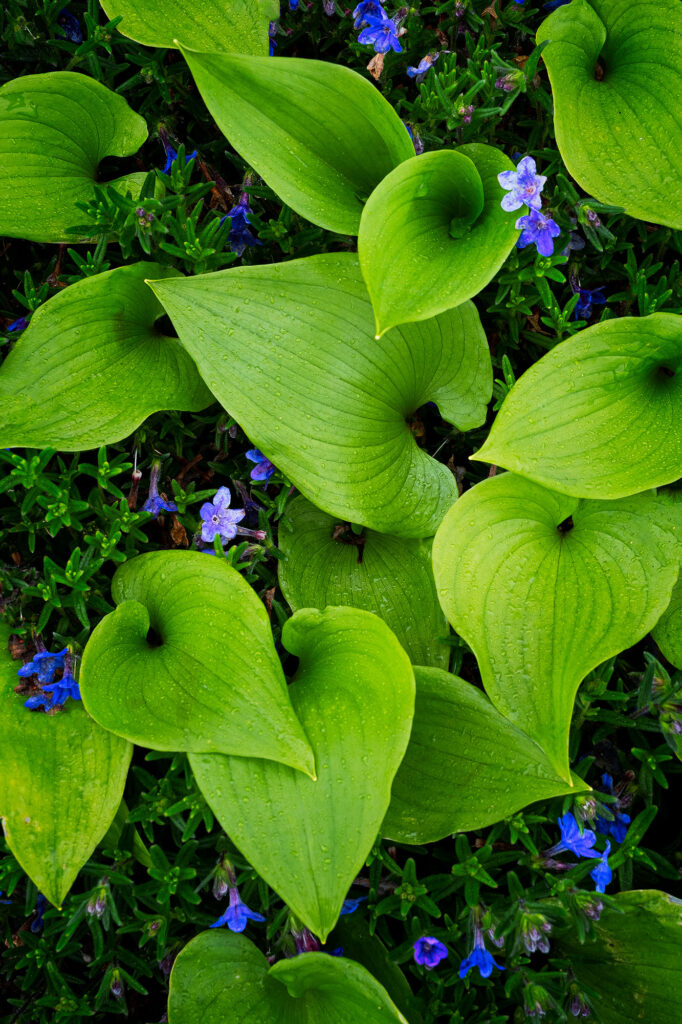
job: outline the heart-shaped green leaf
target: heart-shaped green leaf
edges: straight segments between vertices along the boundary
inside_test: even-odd
[[[118,608],[98,624],[86,645],[81,668],[81,693],[87,710],[102,726],[152,750],[219,751],[243,756],[271,758],[313,774],[314,763],[309,744],[289,700],[288,689],[274,645],[265,608],[241,575],[224,561],[199,552],[157,551],[138,557],[118,567],[111,589]]]
[[[407,655],[385,623],[372,613],[350,608],[327,608],[324,612],[308,609],[298,611],[283,627],[282,643],[301,660],[290,693],[293,705],[313,748],[318,776],[315,780],[276,762],[240,757],[190,754],[190,762],[202,792],[228,835],[256,870],[313,932],[324,941],[338,918],[346,894],[371,849],[389,804],[391,785],[408,743],[414,707],[414,677]]]
[[[667,505],[651,493],[611,502],[583,501],[551,491],[514,474],[504,474],[482,482],[461,497],[446,516],[434,542],[433,555],[435,579],[441,603],[453,628],[470,644],[478,660],[485,689],[498,710],[543,747],[558,775],[570,782],[568,763],[568,733],[577,687],[591,669],[640,640],[653,627],[668,604],[679,566],[680,530]]]
[[[371,306],[356,258],[351,254],[328,254],[268,266],[239,268],[190,278],[150,282],[209,387],[251,439],[314,504],[330,514],[383,532],[412,537],[431,536],[458,493],[451,471],[418,448],[407,421],[418,407],[432,399],[446,420],[465,430],[483,423],[492,387],[492,369],[486,340],[475,308],[469,302],[425,323],[405,325],[376,343]]]
[[[497,711],[481,691],[463,680],[439,669],[417,667],[415,671],[416,696],[413,726],[407,751],[394,780],[390,806],[382,827],[382,834],[396,841],[412,844],[432,843],[455,832],[483,828],[536,801],[588,789],[576,776],[570,783],[557,775],[544,751],[533,740]]]
[[[415,155],[413,145],[405,126],[381,93],[361,75],[341,65],[309,59],[254,57],[209,53],[198,53],[182,49],[204,102],[227,139],[285,203],[315,224],[344,234],[357,234],[363,203],[383,177],[401,162]]]
[[[125,157],[134,154],[148,137],[145,120],[132,111],[124,99],[93,79],[76,72],[50,72],[14,79],[0,88],[0,234],[44,242],[74,242],[78,240],[67,229],[83,224],[86,215],[75,204],[93,199],[98,165],[107,156]],[[136,195],[146,175],[135,173],[109,183],[122,191],[128,185]]]
[[[67,451],[87,449],[114,442],[131,434],[148,415],[162,409],[200,410],[214,401],[189,355],[176,339],[165,337],[154,325],[165,311],[143,281],[150,274],[172,277],[178,272],[153,263],[137,263],[82,280],[54,296],[39,309],[0,368],[0,447],[54,447]]]
[[[682,474],[682,432],[678,426],[682,415],[682,317],[659,313],[643,318],[626,318],[603,322],[556,346],[522,375],[505,400],[484,446],[471,458],[500,465],[560,491],[579,497],[614,499],[677,480]]]
[[[454,151],[445,150],[424,154],[401,163],[378,184],[363,210],[358,241],[359,258],[375,312],[377,337],[398,324],[426,319],[472,298],[488,284],[509,254],[520,234],[514,225],[520,213],[506,213],[500,206],[504,194],[497,180],[498,173],[514,169],[512,162],[501,152],[487,145],[471,144]]]
[[[666,659],[677,668],[682,670],[682,576],[680,576],[673,589],[670,603],[653,630],[652,635]]]
[[[592,924],[596,938],[580,943],[576,934],[558,934],[557,942],[561,952],[569,961],[579,986],[589,993],[589,1002],[602,1024],[674,1024],[680,1020],[680,986],[682,982],[682,966],[680,958],[680,935],[682,931],[682,901],[657,889],[617,893],[613,898],[615,906],[606,908],[597,922]]]
[[[285,556],[279,563],[279,582],[285,597],[293,610],[305,607],[323,608],[329,605],[342,605],[365,609],[379,615],[397,636],[414,664],[448,668],[450,648],[446,641],[449,628],[437,598],[431,563],[431,544],[427,541],[395,537],[366,530],[359,536],[348,526],[316,508],[301,495],[287,505],[288,519],[281,520],[278,546]]]
[[[133,747],[124,740],[104,730],[88,716],[81,704],[67,699],[62,711],[54,715],[28,710],[24,705],[25,698],[15,693],[18,663],[10,658],[7,650],[10,628],[0,622],[0,814],[8,846],[25,871],[51,903],[59,907],[77,875],[113,822],[120,805]]]
[[[204,931],[187,944],[176,959],[171,976],[168,1011],[169,1024],[225,1024],[229,1021],[241,1024],[397,1024],[408,1024],[383,988],[363,966],[349,959],[334,957],[322,952],[302,954],[292,959],[280,960],[271,967],[262,952],[246,936],[225,932]]]
[[[117,29],[124,35],[148,46],[159,47],[178,47],[178,42],[187,47],[248,54],[268,55],[268,21],[279,18],[279,6],[272,0],[204,0],[192,5],[183,0],[101,0],[101,4],[109,20],[121,16]]]
[[[623,207],[631,216],[682,229],[682,202],[677,184],[682,176],[682,116],[679,99],[682,94],[682,8],[677,0],[637,0],[575,0],[551,14],[538,29],[537,42],[549,41],[543,52],[553,92],[555,139],[567,168],[583,189],[603,202]]]

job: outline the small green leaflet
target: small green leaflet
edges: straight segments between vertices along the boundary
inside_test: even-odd
[[[74,204],[91,200],[99,163],[107,156],[128,156],[134,154],[148,137],[144,118],[132,111],[124,99],[91,78],[79,73],[60,71],[26,76],[10,81],[0,89],[0,234],[40,242],[75,242],[79,240],[67,230],[83,224],[86,215]],[[145,173],[133,173],[109,183],[119,190],[138,194],[145,177]]]
[[[375,342],[373,312],[355,255],[331,253],[269,266],[244,267],[188,278],[150,282],[213,394],[237,421],[250,439],[315,505],[331,515],[386,533],[406,537],[431,537],[458,493],[452,472],[417,446],[407,420],[428,400],[436,402],[444,419],[465,431],[483,423],[492,389],[492,370],[488,346],[475,307],[469,302],[423,323],[404,325]]]
[[[314,761],[307,738],[291,706],[286,683],[275,648],[265,607],[241,575],[224,561],[199,552],[158,551],[136,557],[118,568],[111,589],[118,608],[97,625],[86,646],[81,667],[81,692],[86,708],[101,725],[139,744],[153,749],[207,752],[219,751],[249,757],[272,758],[314,775]]]
[[[301,495],[286,506],[287,516],[280,521],[278,545],[285,557],[279,561],[279,581],[283,594],[293,610],[303,607],[323,608],[329,605],[345,605],[371,611],[383,618],[402,644],[414,665],[431,665],[447,669],[451,647],[444,641],[450,630],[437,598],[431,563],[431,544],[427,541],[394,537],[368,530],[359,537],[351,528],[316,508]]]
[[[278,763],[253,758],[190,754],[190,763],[201,791],[233,843],[304,924],[324,942],[335,924],[348,891],[374,843],[389,804],[391,785],[409,740],[414,704],[414,677],[407,655],[384,622],[372,613],[349,608],[328,608],[324,611],[301,609],[283,625],[282,644],[301,661],[289,691],[294,709],[314,750],[317,780]]]
[[[177,272],[154,263],[137,263],[84,279],[58,293],[39,308],[0,368],[0,447],[54,447],[63,451],[83,450],[114,442],[131,434],[147,416],[159,410],[179,409],[198,412],[213,401],[191,358],[176,339],[166,337],[154,326],[165,310],[143,282],[147,276],[175,277]]]
[[[229,1020],[243,1024],[326,1024],[408,1024],[385,990],[364,967],[347,958],[330,956],[326,953],[306,953],[291,959],[281,959],[271,967],[262,952],[246,936],[223,931],[204,931],[187,944],[176,959],[171,976],[168,1012],[169,1024],[226,1024]]]
[[[240,56],[182,50],[204,101],[225,137],[287,205],[309,220],[332,231],[353,235],[358,233],[362,205],[378,183],[397,165],[415,155],[408,131],[392,107],[372,84],[353,70],[331,63],[308,59]]]
[[[569,783],[568,736],[576,691],[586,675],[600,663],[638,642],[654,626],[669,603],[679,564],[680,529],[667,504],[649,493],[611,502],[580,500],[548,490],[515,474],[507,473],[486,480],[465,493],[448,513],[434,540],[433,559],[438,596],[452,627],[473,647],[486,691],[496,708],[542,747],[555,771]]]
[[[571,784],[557,775],[545,753],[533,740],[499,713],[480,690],[461,679],[439,669],[417,667],[415,671],[416,689],[415,712],[410,742],[393,784],[391,803],[382,827],[382,834],[395,841],[411,844],[432,843],[456,832],[482,828],[497,822],[536,801],[590,789],[574,776]]]
[[[570,173],[588,194],[605,203],[623,207],[630,216],[682,229],[682,200],[678,183],[682,177],[682,115],[680,101],[682,94],[682,7],[677,0],[573,0],[552,13],[538,29],[537,42],[549,41],[542,54],[549,74],[554,100],[554,126],[558,148]]]
[[[600,323],[559,344],[526,371],[505,399],[485,444],[472,458],[500,465],[560,491],[578,497],[616,499],[677,480],[682,474],[682,318],[674,314],[657,313],[643,318],[624,318]]]
[[[514,169],[512,162],[501,152],[487,145],[471,144],[452,151],[445,150],[423,154],[400,164],[378,184],[363,210],[358,241],[360,263],[374,307],[377,337],[395,325],[430,318],[475,296],[490,282],[509,254],[520,234],[514,225],[524,208],[514,214],[503,211],[500,204],[504,193],[497,180],[498,173]]]
[[[11,628],[0,622],[0,817],[8,846],[25,872],[52,904],[60,906],[79,872],[111,825],[119,809],[132,752],[132,745],[102,728],[90,718],[79,702],[68,698],[62,711],[53,716],[24,708],[25,697],[14,693],[20,663],[12,660],[6,650]]]
[[[178,47],[179,43],[188,47],[257,55],[268,55],[268,29],[270,20],[279,18],[279,5],[272,0],[203,0],[192,4],[184,0],[100,0],[108,19],[113,19],[120,16],[121,20],[117,27],[122,34],[145,45],[153,47]]]

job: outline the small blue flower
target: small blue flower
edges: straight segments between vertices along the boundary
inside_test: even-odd
[[[541,206],[541,193],[547,178],[541,175],[537,175],[535,161],[529,156],[522,158],[514,171],[506,171],[498,174],[498,182],[503,189],[510,193],[501,199],[501,205],[503,209],[510,212],[519,209],[524,205],[532,209],[539,210]]]
[[[368,898],[363,896],[358,898],[349,898],[344,900],[340,913],[342,915],[352,914],[358,907],[363,902]]]
[[[358,29],[367,22],[368,17],[380,18],[386,16],[383,6],[378,0],[362,0],[356,7],[353,12],[354,22],[354,28]]]
[[[174,147],[170,143],[167,134],[163,129],[159,129],[159,133],[166,155],[166,161],[161,173],[168,174],[171,172],[172,166],[176,159],[178,154]],[[190,154],[185,156],[185,163],[188,163],[198,155],[196,150]]]
[[[581,319],[589,319],[592,313],[592,309],[593,305],[604,305],[607,301],[602,288],[591,290],[578,287],[573,291],[579,295],[579,299],[573,311],[572,319],[576,320]]]
[[[631,819],[629,815],[621,810],[618,804],[609,805],[609,809],[614,816],[613,820],[598,816],[596,820],[596,828],[598,833],[606,836],[612,835],[616,842],[621,843],[624,841],[627,833],[627,826],[631,823]],[[605,772],[602,776],[602,783],[603,791],[607,792],[615,796],[615,793],[612,776]]]
[[[601,856],[600,862],[590,873],[591,876],[595,883],[595,890],[600,893],[604,893],[607,885],[612,881],[612,870],[608,862],[608,857],[611,851],[611,843],[607,841],[605,850]]]
[[[42,893],[38,893],[36,904],[36,916],[31,924],[30,929],[32,933],[37,934],[41,932],[44,926],[43,917],[44,912],[47,908],[47,899]]]
[[[52,692],[52,705],[60,704],[62,706],[69,697],[75,700],[81,700],[81,696],[79,686],[70,671],[65,670],[61,679],[51,684],[42,686],[46,692]]]
[[[50,709],[53,705],[53,701],[51,696],[44,694],[39,694],[28,698],[23,705],[32,711],[42,707],[46,711]]]
[[[41,686],[52,682],[55,672],[64,668],[65,659],[69,648],[65,648],[56,654],[48,651],[42,651],[35,654],[31,661],[18,670],[18,677],[25,678],[36,675]]]
[[[570,3],[570,0],[548,0],[550,1],[543,4],[544,9],[551,12],[560,7],[569,3]]]
[[[497,963],[494,959],[491,953],[486,950],[482,933],[477,929],[475,933],[473,947],[471,953],[460,963],[459,974],[460,978],[464,979],[472,968],[477,967],[482,978],[488,978],[492,974],[493,966],[503,971],[505,968]]]
[[[0,899],[0,904],[9,905],[11,905],[12,901],[10,900],[4,899]],[[0,891],[0,896],[2,895],[2,891]]]
[[[263,244],[253,232],[249,218],[252,213],[249,204],[248,194],[243,192],[238,203],[220,220],[221,225],[225,219],[230,218],[231,222],[229,236],[230,250],[241,257],[247,246],[254,246]]]
[[[24,315],[8,325],[7,330],[9,332],[22,331],[26,329],[29,323],[28,319]]]
[[[278,27],[276,20],[269,23],[269,56],[273,56],[275,48],[277,48],[276,36]]]
[[[596,837],[594,832],[587,829],[582,833],[573,813],[567,812],[558,822],[561,834],[560,842],[555,845],[544,855],[550,857],[560,852],[569,851],[580,857],[593,857],[599,855],[594,848]]]
[[[427,968],[427,970],[432,970],[438,963],[449,955],[447,947],[441,942],[433,937],[422,937],[413,944],[413,954],[415,962]]]
[[[173,512],[177,511],[177,504],[161,497],[158,491],[158,485],[161,465],[160,460],[155,459],[152,464],[150,475],[150,481],[148,498],[143,505],[142,510],[148,512],[155,518],[159,516],[163,511],[169,512]]]
[[[77,44],[82,43],[83,39],[82,31],[79,21],[67,8],[61,9],[57,18],[57,22],[64,31],[64,36],[59,37]]]
[[[243,932],[249,919],[260,922],[266,921],[264,916],[251,910],[241,899],[238,889],[235,885],[229,889],[229,905],[225,912],[209,927],[213,928],[225,925],[233,932]]]
[[[560,236],[561,230],[554,220],[544,215],[537,210],[531,209],[530,213],[519,218],[515,223],[515,227],[523,230],[516,246],[522,248],[534,243],[537,247],[538,253],[545,257],[552,256],[554,249],[553,238]]]
[[[369,14],[365,19],[366,25],[358,37],[358,42],[363,45],[372,45],[376,53],[386,53],[391,49],[398,53],[402,52],[402,47],[398,39],[397,28],[394,21],[386,16],[385,12],[382,11],[381,15],[376,17]]]
[[[407,76],[411,78],[417,78],[420,82],[431,67],[436,63],[440,56],[440,52],[433,54],[428,54],[422,58],[416,67],[412,66],[407,68]]]
[[[246,458],[252,462],[256,463],[255,467],[251,470],[250,475],[251,479],[258,481],[267,480],[274,474],[276,468],[271,461],[267,459],[259,449],[252,449],[246,452]]]
[[[298,8],[299,4],[299,0],[289,0],[289,9],[292,11],[296,11]]]
[[[201,533],[202,540],[207,543],[213,543],[215,536],[219,535],[224,541],[231,541],[237,534],[237,524],[245,517],[245,509],[230,509],[231,495],[229,489],[223,486],[219,488],[211,503],[205,502],[200,509],[200,516],[203,521]]]

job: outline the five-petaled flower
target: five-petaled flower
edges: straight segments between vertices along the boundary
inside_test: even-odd
[[[529,214],[520,217],[515,224],[515,228],[523,230],[517,242],[517,247],[522,248],[534,243],[537,247],[538,253],[545,257],[552,256],[554,249],[553,239],[560,235],[561,230],[554,220],[535,209],[531,209]]]
[[[611,844],[607,840],[605,850],[601,856],[599,864],[590,872],[591,877],[595,883],[595,890],[600,893],[604,893],[607,885],[612,881],[612,870],[608,862],[608,857],[611,851]]]
[[[245,453],[247,459],[256,464],[250,472],[250,478],[256,481],[267,480],[274,474],[276,468],[270,460],[258,449],[251,449]]]
[[[64,668],[65,658],[68,652],[68,648],[64,648],[61,652],[53,653],[46,651],[40,651],[35,654],[30,662],[22,666],[17,673],[19,677],[24,678],[36,675],[39,683],[42,687],[52,682],[55,672]]]
[[[572,319],[576,320],[581,319],[589,319],[592,313],[592,309],[593,305],[601,305],[605,304],[607,300],[601,287],[593,290],[576,287],[573,294],[579,294],[579,298],[573,311]]]
[[[440,56],[440,51],[433,54],[428,54],[422,58],[417,66],[411,66],[407,68],[407,73],[408,77],[417,79],[421,81],[431,67],[436,63]]]
[[[43,690],[47,691],[52,693],[52,706],[57,705],[63,705],[69,697],[75,700],[81,700],[79,685],[71,673],[67,668],[63,674],[62,678],[53,683],[43,686]]]
[[[142,511],[146,511],[156,518],[164,511],[169,512],[173,512],[177,511],[177,505],[173,502],[161,497],[158,491],[158,486],[161,464],[160,460],[155,459],[152,464],[150,475],[149,495],[142,508]]]
[[[448,956],[448,949],[444,944],[435,938],[427,936],[419,939],[413,944],[414,956],[414,960],[428,970],[432,970],[442,960]]]
[[[377,0],[362,0],[356,7],[353,12],[354,22],[354,28],[357,29],[367,22],[368,17],[378,17],[385,16],[385,12],[381,3]]]
[[[479,971],[482,978],[488,978],[492,974],[493,966],[503,971],[505,968],[497,963],[494,959],[491,953],[486,950],[482,931],[478,926],[474,930],[474,939],[472,951],[460,964],[459,973],[460,978],[466,977],[470,970],[476,967]]]
[[[580,857],[594,857],[599,855],[594,846],[596,837],[594,832],[587,829],[581,832],[580,828],[573,814],[568,812],[558,820],[561,836],[561,840],[546,852],[545,857],[552,857],[560,852],[569,851]]]
[[[230,509],[231,495],[229,489],[224,486],[219,488],[211,503],[207,502],[203,504],[200,510],[200,516],[203,521],[201,532],[202,540],[207,543],[212,543],[217,534],[225,541],[231,541],[237,534],[237,525],[245,516],[245,509]]]
[[[236,886],[231,886],[229,892],[229,905],[225,912],[209,927],[213,928],[225,925],[233,932],[243,932],[249,919],[260,922],[266,921],[264,916],[251,910],[242,900]]]
[[[229,235],[230,250],[241,257],[247,246],[254,246],[263,244],[253,232],[249,218],[252,213],[249,204],[249,198],[247,193],[243,192],[238,202],[221,220],[221,225],[227,217],[231,220]]]
[[[506,171],[498,174],[498,181],[501,187],[510,193],[502,198],[501,203],[502,208],[507,211],[515,211],[525,205],[530,209],[541,210],[541,193],[547,178],[536,173],[536,165],[534,160],[528,156],[521,159],[515,171]]]
[[[403,51],[398,38],[398,30],[394,21],[382,11],[378,16],[366,15],[365,20],[366,26],[358,37],[358,42],[363,45],[372,45],[376,53],[386,53],[391,49],[398,53]]]

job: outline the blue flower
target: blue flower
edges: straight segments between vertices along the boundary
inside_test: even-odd
[[[609,806],[609,809],[614,816],[613,820],[598,816],[596,820],[596,828],[598,833],[606,836],[611,835],[619,844],[623,842],[627,833],[627,827],[630,823],[631,819],[629,815],[620,810],[618,803]],[[603,791],[615,795],[613,780],[609,774],[603,773],[602,780]]]
[[[548,0],[550,1],[543,4],[544,9],[551,12],[560,7],[569,3],[571,0]]]
[[[447,947],[441,942],[433,937],[422,937],[413,944],[414,956],[415,962],[427,968],[427,970],[432,970],[438,963],[449,955]]]
[[[263,244],[252,231],[249,218],[252,213],[249,204],[249,198],[247,193],[242,193],[238,203],[220,220],[221,225],[226,218],[230,218],[231,222],[229,236],[230,250],[241,256],[247,246],[254,246]]]
[[[32,933],[36,934],[40,933],[43,929],[44,924],[43,919],[43,914],[47,907],[47,899],[42,893],[38,893],[36,904],[36,916],[31,924],[30,929]]]
[[[356,7],[353,12],[354,22],[354,28],[358,29],[365,23],[369,17],[379,18],[387,16],[382,5],[378,0],[362,0]]]
[[[352,914],[357,909],[361,902],[365,901],[368,898],[364,896],[357,898],[349,898],[344,900],[340,913],[342,915]]]
[[[52,682],[55,672],[64,668],[65,659],[69,648],[65,648],[56,654],[48,651],[42,651],[35,654],[31,661],[18,670],[18,677],[25,678],[36,675],[41,686]]]
[[[517,248],[523,248],[532,243],[536,244],[539,254],[545,257],[552,256],[554,249],[553,238],[560,236],[561,230],[554,220],[544,215],[535,209],[531,209],[530,213],[519,218],[514,225],[518,229],[522,229],[522,233],[517,243]]]
[[[276,21],[271,21],[269,24],[269,56],[274,56],[274,51],[277,46],[276,38],[277,30],[278,26]]]
[[[377,17],[370,15],[366,16],[365,20],[367,27],[363,29],[358,38],[358,42],[363,45],[372,45],[377,53],[386,53],[391,49],[398,53],[402,51],[402,47],[398,39],[397,28],[394,21],[386,16],[384,11]]]
[[[200,516],[203,521],[201,533],[202,540],[207,543],[212,543],[216,535],[220,535],[223,540],[228,541],[233,539],[237,534],[237,524],[245,517],[245,509],[230,509],[231,495],[229,489],[223,486],[219,488],[211,503],[204,503],[200,510]]]
[[[9,332],[21,331],[25,330],[29,323],[28,319],[24,315],[14,321],[8,325],[7,330]]]
[[[612,870],[608,862],[608,857],[611,851],[611,843],[607,841],[605,850],[601,856],[600,862],[590,873],[591,876],[595,883],[595,890],[600,893],[604,894],[606,886],[612,881]]]
[[[251,910],[241,899],[238,889],[235,885],[229,889],[229,905],[227,909],[214,923],[209,926],[212,928],[219,927],[226,924],[231,931],[236,932],[243,932],[249,919],[260,922],[264,922],[266,917]]]
[[[57,21],[60,27],[64,29],[65,34],[61,38],[79,44],[83,42],[83,36],[79,21],[67,8],[60,10]]]
[[[420,60],[419,64],[415,67],[413,66],[407,68],[407,76],[411,78],[417,78],[421,81],[428,71],[437,61],[440,55],[440,51],[434,54],[428,54]]]
[[[560,842],[554,845],[544,856],[551,856],[564,851],[569,851],[580,857],[590,857],[599,856],[594,847],[596,837],[594,832],[587,829],[582,833],[573,813],[567,812],[558,822],[561,834]]]
[[[255,467],[251,470],[250,475],[251,479],[258,481],[267,480],[274,474],[276,468],[270,460],[261,453],[259,449],[252,449],[246,452],[246,458],[252,462],[256,463]]]
[[[39,694],[28,698],[24,703],[24,706],[31,710],[36,710],[42,707],[46,711],[50,709],[53,705],[53,701],[51,696],[43,694]]]
[[[289,0],[289,9],[292,11],[296,11],[298,8],[299,4],[299,0]]]
[[[9,905],[11,905],[12,901],[10,900],[4,899],[0,899],[0,904]],[[0,896],[2,895],[2,891],[0,891]]]
[[[592,309],[593,305],[602,305],[606,303],[606,298],[603,293],[603,288],[591,290],[578,287],[573,291],[579,295],[579,299],[573,311],[572,319],[589,319],[592,313]]]
[[[177,152],[171,144],[165,131],[160,128],[159,133],[166,155],[166,161],[161,173],[168,174],[171,172],[172,166],[177,158]],[[185,156],[185,163],[188,163],[198,155],[196,150],[190,154]]]
[[[163,511],[169,512],[173,512],[177,511],[177,506],[174,502],[166,500],[159,495],[158,486],[161,465],[160,460],[155,459],[152,464],[150,475],[150,481],[148,498],[143,505],[142,510],[148,512],[155,518],[159,516]]]
[[[474,943],[471,953],[460,963],[459,974],[460,978],[465,978],[471,969],[477,967],[481,977],[488,978],[492,974],[493,966],[503,971],[505,968],[497,963],[489,952],[485,948],[482,932],[477,928],[474,937]]]
[[[537,175],[535,161],[529,156],[522,158],[515,171],[506,171],[498,174],[498,182],[503,189],[509,192],[501,201],[502,208],[507,211],[514,211],[525,205],[531,209],[539,210],[541,206],[541,193],[547,178],[541,175]]]
[[[79,686],[70,671],[65,670],[61,679],[54,683],[48,685],[44,685],[43,689],[48,692],[52,691],[52,705],[63,705],[69,697],[75,700],[81,700],[81,696]]]

